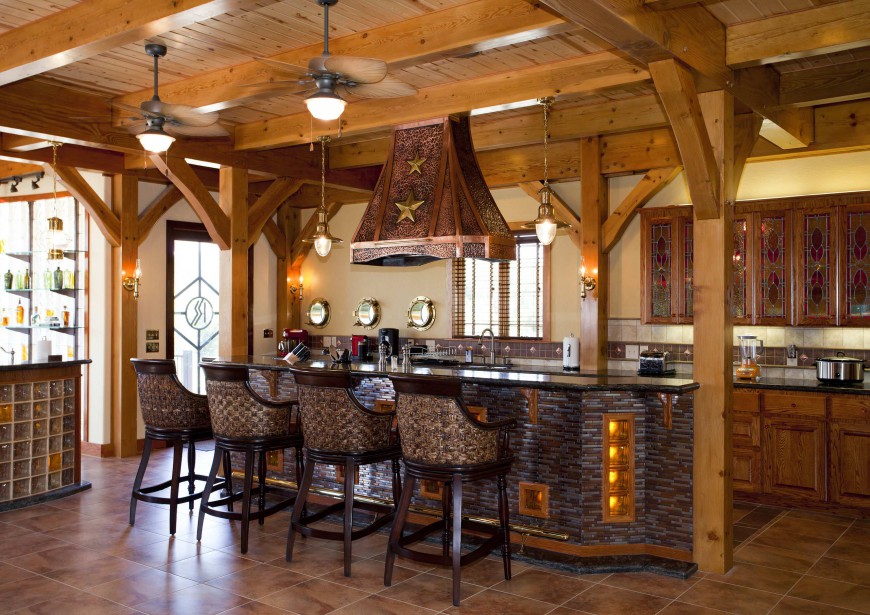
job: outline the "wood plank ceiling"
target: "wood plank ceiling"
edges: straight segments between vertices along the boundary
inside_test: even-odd
[[[374,173],[364,169],[382,161],[391,120],[412,120],[496,105],[508,107],[473,119],[477,147],[503,166],[508,155],[519,165],[540,155],[540,111],[527,102],[541,95],[556,95],[552,136],[555,144],[594,133],[634,135],[638,145],[671,138],[645,63],[674,56],[691,68],[701,91],[723,86],[733,92],[740,112],[764,115],[775,127],[757,147],[758,155],[781,156],[870,147],[870,0],[492,0],[343,0],[330,11],[330,38],[334,54],[382,56],[394,76],[421,90],[407,99],[350,102],[343,118],[343,134],[332,143],[332,169],[347,169],[331,182],[360,190],[370,184]],[[185,140],[174,145],[171,154],[244,167],[268,177],[285,175],[316,184],[318,168],[304,143],[320,133],[338,137],[338,123],[311,122],[300,95],[262,95],[240,86],[282,75],[253,59],[264,56],[302,64],[318,51],[322,38],[322,9],[312,0],[179,0],[174,21],[137,13],[139,4],[112,0],[0,0],[0,71],[0,160],[10,163],[45,162],[48,138],[70,143],[65,164],[111,172],[135,172],[146,178],[160,178],[111,107],[111,98],[135,105],[151,96],[152,66],[142,47],[146,41],[167,44],[170,53],[159,63],[163,101],[216,109],[234,137],[217,141]],[[73,17],[89,7],[106,15],[106,24],[77,24]],[[517,169],[524,182],[533,179],[539,165]],[[859,118],[860,126],[847,129],[838,123],[843,115]],[[644,171],[642,160],[623,168],[628,172]],[[569,177],[576,154],[562,164]],[[811,36],[814,27],[826,35]]]

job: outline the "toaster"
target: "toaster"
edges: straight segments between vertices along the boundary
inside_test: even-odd
[[[638,375],[665,375],[674,374],[675,370],[671,361],[670,353],[666,351],[651,351],[648,350],[640,352],[639,356]]]

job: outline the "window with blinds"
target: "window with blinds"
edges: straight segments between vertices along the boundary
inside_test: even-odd
[[[549,249],[537,242],[535,234],[517,234],[517,260],[505,263],[492,262],[476,259],[458,259],[454,261],[453,274],[453,337],[475,337],[486,328],[491,328],[496,337],[541,339],[544,335],[544,310],[545,262]]]

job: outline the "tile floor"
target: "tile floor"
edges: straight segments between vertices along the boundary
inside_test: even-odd
[[[95,615],[138,612],[151,614],[312,615],[426,614],[430,613],[651,615],[774,614],[827,614],[870,613],[870,520],[750,505],[735,506],[736,566],[725,576],[699,573],[687,581],[646,574],[570,575],[515,562],[513,581],[503,581],[500,560],[486,559],[463,571],[462,607],[452,608],[448,570],[400,560],[391,589],[382,587],[384,536],[374,535],[354,544],[353,578],[342,577],[340,544],[300,538],[292,564],[283,560],[289,514],[282,512],[253,529],[248,555],[239,555],[239,528],[226,521],[209,519],[202,544],[195,543],[195,516],[181,513],[176,538],[169,538],[167,508],[140,503],[135,528],[127,524],[130,487],[138,459],[83,459],[84,476],[94,484],[90,491],[46,504],[0,514],[0,613]],[[170,461],[165,451],[157,451],[150,477],[164,476]],[[197,464],[207,467],[210,455],[204,451]]]

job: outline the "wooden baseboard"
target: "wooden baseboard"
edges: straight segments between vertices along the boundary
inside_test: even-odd
[[[102,444],[82,441],[81,444],[81,454],[94,457],[112,457],[114,453],[113,451],[113,447],[112,443]]]

